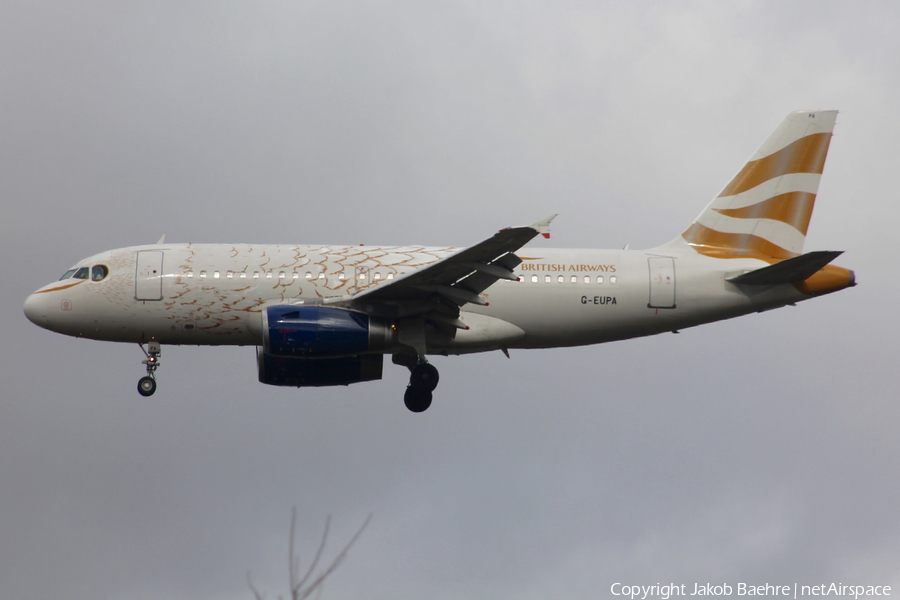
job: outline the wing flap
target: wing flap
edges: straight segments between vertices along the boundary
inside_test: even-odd
[[[493,263],[469,262],[463,264],[472,270],[492,276],[496,279],[515,280],[516,278],[511,270],[503,266]]]

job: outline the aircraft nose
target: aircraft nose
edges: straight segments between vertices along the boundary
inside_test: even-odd
[[[43,294],[31,294],[26,300],[24,304],[24,312],[26,317],[33,323],[42,327],[46,327],[47,323],[47,317],[48,313],[46,300]]]

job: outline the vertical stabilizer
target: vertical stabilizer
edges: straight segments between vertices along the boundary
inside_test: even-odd
[[[720,258],[753,257],[771,262],[796,256],[802,251],[837,114],[835,110],[823,111],[797,111],[789,114],[731,181],[707,207],[681,237],[699,253]]]

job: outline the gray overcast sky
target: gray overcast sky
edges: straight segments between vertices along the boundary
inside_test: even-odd
[[[326,588],[323,598],[607,598],[612,582],[851,583],[900,587],[900,456],[895,258],[899,210],[893,194],[900,133],[895,104],[900,92],[900,5],[894,2],[414,2],[0,2],[0,242],[8,273],[1,291],[3,333],[0,373],[0,598],[247,599],[246,572],[273,598],[285,593],[287,528],[292,505],[298,508],[301,559],[308,562],[327,514],[334,515],[333,550],[372,512],[374,521]],[[334,389],[279,389],[257,384],[253,349],[164,347],[159,393],[147,401],[133,389],[142,372],[139,348],[67,338],[34,327],[21,314],[24,298],[81,258],[103,250],[157,241],[311,243],[469,245],[508,225],[527,224],[557,211],[553,239],[537,246],[647,248],[666,242],[684,229],[791,109],[838,108],[838,120],[806,248],[847,250],[837,263],[856,270],[859,287],[781,310],[661,336],[594,347],[434,359],[443,376],[431,411],[413,416],[402,406],[405,370],[387,365],[384,381]]]

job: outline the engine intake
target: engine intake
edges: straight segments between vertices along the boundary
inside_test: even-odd
[[[383,351],[389,347],[391,340],[391,328],[387,323],[363,313],[338,308],[318,306],[278,305],[267,307],[263,314],[263,347],[266,354],[279,357],[320,358],[354,357],[363,353]]]

